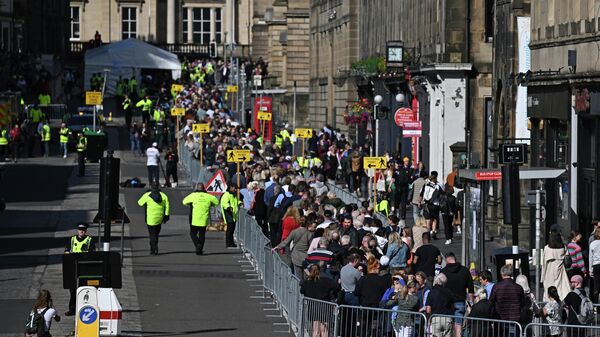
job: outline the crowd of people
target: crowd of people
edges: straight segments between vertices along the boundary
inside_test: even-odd
[[[455,235],[461,234],[460,222],[464,209],[456,167],[441,183],[437,171],[428,171],[422,163],[413,163],[410,158],[386,153],[389,167],[381,172],[370,171],[363,166],[363,158],[371,153],[369,144],[354,144],[339,131],[327,125],[313,133],[303,154],[296,150],[293,130],[284,127],[276,132],[271,140],[263,139],[260,130],[244,127],[234,119],[225,93],[219,89],[220,80],[226,73],[210,60],[199,60],[185,64],[183,80],[175,83],[182,86],[183,90],[170,90],[172,82],[167,81],[159,85],[159,99],[154,101],[148,97],[129,103],[131,108],[139,108],[144,116],[139,127],[135,120],[130,127],[131,151],[144,156],[146,148],[170,149],[167,154],[176,163],[173,146],[179,141],[183,143],[184,155],[203,161],[200,165],[224,171],[228,185],[239,191],[239,202],[256,221],[264,235],[270,240],[273,252],[280,255],[301,282],[301,291],[306,297],[363,307],[396,309],[403,313],[394,316],[386,330],[388,335],[407,336],[423,335],[425,328],[410,318],[409,312],[437,315],[428,330],[435,336],[462,336],[464,316],[518,322],[523,327],[537,317],[551,323],[588,324],[585,287],[593,269],[600,273],[600,248],[591,243],[587,270],[584,254],[577,243],[582,237],[575,232],[569,245],[563,244],[559,231],[553,231],[544,253],[544,302],[538,302],[531,290],[526,276],[518,274],[512,265],[502,266],[496,283],[490,271],[473,272],[461,265],[453,253],[442,254],[439,248],[438,231],[444,225],[444,244],[451,244]],[[343,182],[349,190],[366,200],[360,204],[346,204],[328,188],[328,183]],[[250,149],[251,159],[239,166],[227,160],[227,150]],[[236,217],[223,214],[228,227],[227,245],[232,246]],[[183,108],[186,112],[179,125],[166,113],[173,107]],[[194,133],[191,126],[195,123],[209,124],[209,132]],[[197,229],[192,235],[198,253],[202,254]],[[577,337],[582,331],[568,328],[568,335]],[[374,216],[375,211],[386,215],[385,223]],[[562,334],[562,327],[555,327],[548,335]],[[371,321],[361,325],[367,335]],[[373,189],[377,192],[376,204],[371,202]],[[198,192],[207,192],[202,184]],[[159,181],[153,172],[151,180]]]

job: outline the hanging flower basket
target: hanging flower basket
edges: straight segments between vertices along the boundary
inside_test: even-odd
[[[367,99],[363,98],[356,102],[351,105],[347,106],[346,112],[345,110],[343,115],[346,125],[357,125],[366,124],[370,119],[372,112],[372,107],[369,103]]]

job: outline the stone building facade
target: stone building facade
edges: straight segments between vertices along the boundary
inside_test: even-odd
[[[598,202],[600,195],[600,172],[597,167],[600,154],[600,65],[598,13],[600,13],[600,0],[585,1],[575,0],[531,0],[531,72],[520,77],[528,87],[527,111],[531,128],[531,156],[535,165],[567,170],[556,179],[545,180],[543,186],[546,191],[546,232],[551,224],[558,223],[566,235],[571,229],[577,230],[587,237],[593,228],[590,223],[600,216]]]
[[[252,57],[255,61],[260,57],[269,64],[269,71],[268,78],[264,79],[264,90],[256,90],[255,95],[267,95],[273,97],[274,113],[274,119],[278,127],[287,123],[291,127],[296,126],[301,127],[306,125],[308,113],[308,91],[310,62],[309,43],[309,0],[254,0],[254,10],[252,22]],[[294,95],[296,111],[294,115]]]
[[[348,129],[344,123],[343,112],[348,104],[357,100],[356,84],[349,77],[351,64],[359,59],[360,52],[359,37],[359,20],[360,0],[310,0],[310,82],[309,87],[310,95],[308,127],[320,128],[327,124],[347,133]]]
[[[100,33],[104,42],[111,42],[133,37],[143,40],[163,44],[197,44],[206,45],[215,40],[219,44],[227,44],[232,41],[240,45],[249,45],[251,36],[249,32],[253,0],[128,0],[70,0],[70,40],[86,42],[93,38],[96,31]]]

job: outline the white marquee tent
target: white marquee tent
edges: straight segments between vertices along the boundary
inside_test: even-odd
[[[135,39],[129,39],[88,50],[85,54],[85,70],[84,81],[86,90],[90,90],[90,79],[94,73],[99,73],[104,74],[105,70],[108,70],[106,90],[104,95],[114,95],[116,92],[116,82],[120,77],[125,78],[130,78],[135,76],[140,84],[140,75],[141,69],[158,69],[171,70],[173,79],[179,78],[181,71],[181,64],[176,55],[142,41]]]

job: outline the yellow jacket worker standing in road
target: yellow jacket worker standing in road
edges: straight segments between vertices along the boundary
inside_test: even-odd
[[[87,235],[88,224],[82,222],[77,224],[77,234],[71,237],[68,244],[65,248],[65,254],[74,253],[83,253],[93,251],[95,250],[95,244],[92,237]],[[71,316],[75,314],[76,304],[76,288],[70,288],[70,298],[67,312],[65,312],[65,316]]]
[[[237,190],[236,186],[232,184],[229,187],[228,191],[224,193],[222,197],[220,202],[223,219],[227,226],[226,233],[226,247],[238,247],[234,242],[233,236],[236,224],[238,213],[238,207],[239,201],[237,197]]]
[[[145,215],[149,233],[150,254],[154,255],[158,255],[158,242],[161,229],[161,225],[169,220],[170,209],[168,196],[159,190],[158,184],[154,184],[151,191],[145,193],[138,201],[138,206],[145,206],[146,210]]]
[[[191,193],[183,199],[183,205],[188,205],[191,207],[190,224],[190,236],[195,247],[196,255],[202,255],[205,241],[205,234],[210,214],[209,212],[211,207],[218,206],[219,202],[217,198],[210,194],[206,193],[204,184],[199,183],[195,191]]]

